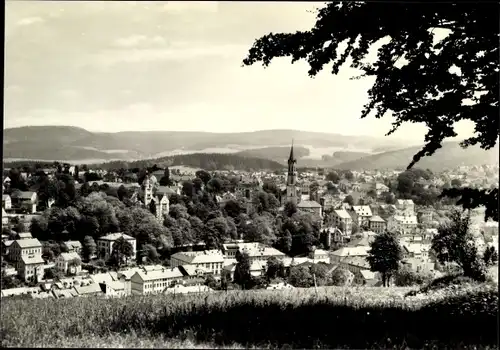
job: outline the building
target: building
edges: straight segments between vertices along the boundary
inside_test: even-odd
[[[169,214],[169,195],[176,193],[175,191],[166,186],[160,186],[156,193],[156,197],[153,193],[153,188],[155,181],[150,181],[150,176],[146,176],[146,177],[143,183],[144,191],[144,205],[149,209],[154,203],[156,214],[157,220],[162,221],[165,214]]]
[[[350,236],[352,233],[353,222],[352,218],[349,214],[345,209],[336,209],[338,210],[334,210],[332,214],[332,218],[334,226],[338,228],[348,236]]]
[[[197,268],[204,268],[214,275],[219,276],[222,270],[224,261],[224,257],[221,251],[217,250],[210,250],[206,251],[198,251],[182,252],[178,252],[172,255],[170,261],[170,265],[173,267],[177,267],[181,265],[193,265]]]
[[[307,200],[301,200],[297,205],[297,209],[304,212],[308,212],[316,215],[320,217],[322,217],[323,216],[322,209],[321,205],[315,201]]]
[[[81,254],[82,246],[81,242],[77,241],[66,241],[68,242],[64,242],[64,244],[69,253],[74,252],[78,254],[79,255]]]
[[[433,219],[433,211],[428,209],[423,209],[425,210],[420,210],[417,215],[418,221],[421,223],[430,223]]]
[[[70,252],[66,253],[62,253],[56,258],[55,263],[56,268],[66,274],[71,274],[75,275],[81,272],[82,267],[81,266],[81,259],[79,255],[75,252]]]
[[[293,147],[293,140],[288,161],[288,167],[286,187],[285,193],[283,193],[281,197],[281,201],[283,205],[288,202],[293,203],[297,205],[301,200],[301,191],[297,184],[297,175],[298,177],[296,166],[297,161],[294,156]]]
[[[30,213],[34,213],[37,211],[38,197],[36,192],[30,191],[21,191],[11,198],[14,200],[18,208],[25,208]]]
[[[248,254],[250,262],[252,263],[255,261],[266,261],[273,257],[282,260],[286,255],[278,250],[272,247],[267,246],[261,243],[228,243],[223,245],[223,253],[225,259],[235,259],[238,251]]]
[[[321,249],[315,249],[314,251],[309,254],[309,258],[313,260],[312,261],[313,263],[317,263],[321,262],[329,264],[330,263],[330,259],[329,252],[325,250]]]
[[[169,287],[181,281],[183,277],[183,275],[178,267],[168,268],[164,267],[161,269],[150,270],[142,269],[135,272],[132,276],[130,281],[131,287],[131,292],[133,295],[152,294],[156,294],[164,292]]]
[[[7,194],[3,194],[2,197],[2,207],[6,210],[10,210],[12,207],[12,202],[11,197]]]
[[[397,210],[397,214],[401,216],[411,216],[415,215],[415,206],[413,200],[409,199],[398,199],[395,205]]]
[[[379,216],[374,216],[369,219],[369,224],[368,226],[370,230],[378,234],[378,233],[382,233],[386,231],[387,229],[387,225],[385,221]]]
[[[3,227],[7,226],[9,222],[9,218],[3,207],[2,210],[2,227]]]
[[[15,240],[11,245],[9,249],[9,258],[12,262],[16,263],[20,262],[22,257],[37,256],[41,257],[42,251],[42,246],[38,239],[24,239],[20,240]]]
[[[364,206],[352,206],[352,211],[351,211],[353,219],[357,222],[358,227],[364,226],[369,227],[369,220],[372,216],[371,208],[367,205],[362,205]]]
[[[17,263],[17,269],[19,277],[23,280],[27,282],[29,281],[33,281],[37,282],[43,280],[44,272],[44,267],[43,269],[44,261],[40,255],[35,255],[34,254],[27,256],[21,256],[19,261]]]
[[[364,257],[368,256],[368,252],[371,248],[368,246],[356,246],[354,247],[344,247],[337,250],[331,253],[330,254],[330,263],[339,263],[348,257]]]
[[[417,228],[418,224],[417,218],[415,215],[411,216],[406,216],[394,215],[396,216],[389,217],[387,221],[387,227],[388,231],[393,232],[397,232],[401,234],[409,234],[415,232]]]
[[[133,250],[133,254],[131,258],[133,260],[135,259],[137,251],[136,248],[136,240],[132,237],[123,233],[113,233],[100,237],[97,241],[97,250],[100,257],[106,260],[109,258],[113,250],[113,245],[118,239],[122,238],[129,242],[132,246]]]

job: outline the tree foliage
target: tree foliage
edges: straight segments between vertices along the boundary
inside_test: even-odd
[[[370,250],[366,259],[370,265],[370,270],[374,272],[380,272],[382,276],[382,280],[384,287],[390,285],[390,279],[399,268],[399,265],[402,259],[402,251],[398,239],[394,233],[384,232],[376,236],[373,242],[370,243]]]
[[[387,134],[392,134],[404,123],[424,123],[428,129],[424,146],[408,165],[409,169],[424,156],[430,156],[438,149],[446,138],[457,136],[453,126],[459,121],[468,120],[475,125],[475,134],[461,143],[463,147],[477,145],[486,150],[495,146],[499,135],[498,112],[499,68],[498,64],[499,20],[498,4],[494,3],[441,3],[428,6],[413,2],[388,3],[374,2],[341,2],[330,3],[318,10],[315,24],[312,29],[293,33],[270,33],[256,40],[242,64],[251,65],[259,61],[266,67],[276,57],[291,57],[293,62],[304,59],[310,65],[309,76],[314,77],[328,64],[332,64],[331,72],[337,75],[342,66],[350,60],[350,66],[361,73],[357,78],[375,77],[374,85],[368,91],[369,99],[361,113],[361,119],[373,113],[378,119],[390,112],[394,118],[393,127]],[[466,197],[476,198],[476,203],[494,206],[486,214],[498,219],[498,190],[481,192],[469,188]],[[382,44],[373,63],[366,58],[370,50],[376,44]],[[439,32],[447,34],[440,41],[437,36]],[[474,200],[463,199],[469,203]]]
[[[484,280],[486,273],[484,261],[480,258],[474,238],[470,230],[470,212],[464,214],[459,211],[454,211],[451,215],[451,221],[442,225],[438,229],[438,234],[432,238],[432,249],[436,254],[438,261],[442,264],[453,263],[459,266],[463,272],[463,275],[480,281]]]

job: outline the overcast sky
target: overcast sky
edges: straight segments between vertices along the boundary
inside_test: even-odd
[[[287,32],[312,28],[315,16],[314,11],[321,3],[256,2],[252,3],[222,2],[160,2],[6,1],[5,115],[4,128],[31,125],[73,125],[96,131],[180,130],[222,132],[250,131],[268,129],[292,129],[349,134],[383,136],[390,128],[391,119],[358,119],[372,80],[348,80],[355,72],[345,67],[337,77],[325,70],[312,80],[307,74],[308,66],[304,63],[290,64],[290,59],[275,60],[266,70],[260,64],[241,68],[242,60],[255,39],[270,32]],[[402,127],[394,137],[422,140],[426,128],[412,124]],[[472,130],[468,124],[457,129],[462,136],[469,136]]]

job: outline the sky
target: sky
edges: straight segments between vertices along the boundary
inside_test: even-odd
[[[299,62],[292,65],[289,58],[274,60],[266,70],[259,64],[242,68],[242,61],[255,39],[271,32],[291,32],[310,29],[315,23],[315,9],[322,3],[302,2],[194,2],[42,1],[6,1],[6,32],[4,128],[32,125],[70,125],[103,132],[164,130],[181,131],[236,132],[275,129],[290,129],[356,135],[384,136],[391,128],[392,119],[358,118],[367,98],[367,91],[374,81],[368,79],[348,80],[357,73],[347,66],[335,77],[327,69],[314,78],[307,77],[308,64]],[[422,140],[426,129],[423,125],[409,124],[402,127],[393,137]],[[471,136],[472,128],[468,123],[457,128],[459,136]]]

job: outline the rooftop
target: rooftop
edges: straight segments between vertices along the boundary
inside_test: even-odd
[[[183,275],[177,266],[176,268],[164,268],[161,270],[146,271],[142,270],[138,270],[132,277],[137,276],[144,282],[148,281],[152,281],[162,279],[167,279],[182,278]]]
[[[16,240],[15,242],[22,248],[32,248],[41,247],[42,245],[38,239],[34,238],[30,238],[28,239],[24,239]]]
[[[100,236],[98,240],[103,240],[114,241],[120,239],[118,238],[123,238],[126,240],[135,240],[135,238],[128,235],[120,232],[121,233],[112,233],[101,237]]]

